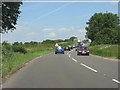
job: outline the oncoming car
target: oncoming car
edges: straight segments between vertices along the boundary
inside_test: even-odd
[[[55,48],[55,54],[61,53],[64,54],[64,49],[60,46],[59,46]]]
[[[89,51],[87,47],[83,46],[81,47],[77,50],[77,55],[88,55],[89,57]]]

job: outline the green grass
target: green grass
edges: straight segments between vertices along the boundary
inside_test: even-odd
[[[46,50],[48,49],[44,50],[38,50],[33,52],[25,53],[27,54],[15,53],[13,56],[9,57],[5,57],[3,60],[2,65],[3,63],[2,70],[2,76],[5,77],[8,73],[13,72],[14,72],[20,68],[26,63],[31,60],[39,56],[41,56],[47,54],[51,52],[53,52],[53,50],[48,50],[50,49]]]
[[[89,47],[91,54],[105,57],[115,58],[118,59],[119,58],[120,60],[120,55],[118,53],[118,45],[94,45],[96,46],[91,46]]]

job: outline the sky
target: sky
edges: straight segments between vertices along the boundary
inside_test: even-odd
[[[80,40],[83,40],[85,37],[86,32],[85,27],[87,26],[86,23],[90,18],[90,17],[96,13],[101,13],[99,12],[105,13],[106,11],[109,12],[116,14],[118,13],[118,6],[117,2],[23,2],[23,4],[20,8],[21,12],[20,17],[19,16],[17,23],[16,28],[17,29],[12,32],[7,33],[2,35],[2,41],[7,41],[10,43],[17,42],[25,42],[34,41],[41,42],[44,40],[49,39],[53,40],[60,39],[67,39],[73,36],[77,36]]]

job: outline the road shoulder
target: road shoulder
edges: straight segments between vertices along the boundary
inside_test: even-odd
[[[104,57],[96,55],[90,54],[92,56],[100,58],[107,60],[116,61],[118,62],[120,60],[118,59],[108,57]]]

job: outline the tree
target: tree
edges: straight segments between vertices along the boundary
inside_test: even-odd
[[[14,42],[13,45],[19,45],[19,42]]]
[[[18,23],[17,22],[19,15],[21,12],[20,10],[19,10],[22,3],[23,2],[2,2],[2,28],[0,32],[1,33],[7,33],[8,31],[12,31],[17,28],[14,26]]]
[[[39,42],[31,41],[30,44],[33,45],[37,45],[38,43]]]
[[[56,40],[54,40],[55,43],[64,42],[64,40],[60,39]]]
[[[11,44],[7,42],[9,41],[4,41],[3,40],[2,45],[9,45]]]
[[[87,23],[88,25],[86,28],[87,32],[86,34],[87,38],[91,39],[92,43],[99,44],[113,44],[118,43],[118,32],[119,20],[119,16],[118,18],[117,14],[107,13],[95,13],[89,20]]]
[[[44,41],[43,40],[42,44],[51,44],[56,42],[54,40],[50,40],[48,39]]]
[[[74,41],[74,39],[76,39],[75,35],[74,37],[73,35],[72,38],[71,36],[69,40]]]

